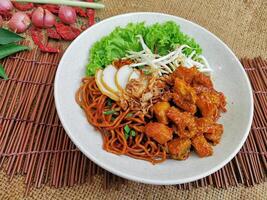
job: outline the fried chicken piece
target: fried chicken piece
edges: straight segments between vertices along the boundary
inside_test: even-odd
[[[183,100],[178,94],[174,93],[172,96],[174,102],[177,106],[178,107],[184,110],[193,114],[196,113],[197,109],[196,105]]]
[[[173,93],[169,91],[168,91],[164,93],[161,98],[162,101],[167,101],[165,102],[170,101],[171,101],[173,97]]]
[[[198,72],[194,77],[192,83],[193,86],[203,86],[209,88],[213,88],[213,84],[210,78],[210,76],[208,76],[200,72]]]
[[[170,104],[167,102],[160,102],[156,103],[153,107],[154,112],[158,121],[159,122],[164,124],[168,124],[168,119],[166,115],[166,111],[170,108]]]
[[[145,132],[147,136],[151,137],[156,141],[161,144],[165,144],[167,142],[172,139],[173,135],[173,130],[164,124],[156,122],[149,122],[145,127]]]
[[[184,80],[177,78],[175,78],[174,89],[177,94],[182,98],[183,98],[183,100],[193,104],[195,103],[197,98],[196,93],[194,89],[195,88],[190,87]]]
[[[226,107],[226,99],[223,93],[222,92],[218,92],[215,90],[214,89],[212,93],[213,95],[213,100],[211,100],[215,102],[216,100],[216,104],[220,111],[225,112],[227,111],[225,107]]]
[[[215,145],[219,143],[222,135],[223,133],[223,125],[217,123],[212,120],[213,119],[207,118],[199,118],[197,119],[196,120],[197,127],[198,129],[198,133],[202,133],[206,139],[210,141]]]
[[[213,85],[211,80],[210,77],[198,71],[196,67],[186,68],[187,67],[180,66],[174,71],[172,75],[173,79],[178,78],[183,80],[190,85],[195,86],[203,86],[209,88],[213,88]]]
[[[194,117],[189,113],[187,112],[182,112],[177,109],[178,108],[172,107],[171,108],[170,107],[166,113],[166,114],[169,119],[175,123],[178,128],[178,135],[182,138],[190,138],[194,137],[197,132],[197,129]]]
[[[178,139],[174,139],[169,142],[168,141],[168,145],[169,153],[170,153],[172,158],[178,160],[186,160],[189,156],[191,145],[191,141],[190,139],[180,138]]]
[[[215,90],[210,90],[212,91],[208,92],[210,98],[213,104],[214,103],[216,105],[219,110],[226,111],[225,106],[226,106],[226,102],[225,97],[223,94],[224,93],[218,92]]]
[[[196,108],[195,103],[197,98],[195,90],[187,84],[184,80],[177,78],[175,80],[174,87],[173,100],[176,105],[180,108],[193,114],[196,112]]]
[[[218,143],[220,142],[223,131],[223,126],[220,124],[219,124],[213,128],[215,129],[210,133],[206,133],[204,134],[205,138],[211,142],[212,142],[213,146],[214,145],[220,144]]]
[[[172,76],[174,79],[177,78],[184,80],[186,83],[191,84],[194,78],[199,72],[196,67],[188,68],[180,66],[172,73]]]
[[[227,110],[225,109],[226,103],[225,98],[223,94],[212,90],[213,91],[205,92],[201,93],[198,97],[196,103],[197,106],[200,110],[203,117],[209,117],[215,120],[216,119],[218,119],[220,112],[221,111],[225,112]]]
[[[214,89],[209,88],[199,85],[196,86],[193,86],[194,90],[195,89],[197,96],[202,93],[205,92],[209,92]]]
[[[204,134],[199,134],[201,135],[197,135],[191,139],[192,143],[192,144],[196,152],[200,157],[204,157],[211,156],[213,154],[213,150],[211,144],[209,144],[203,135]]]
[[[205,92],[200,94],[196,102],[197,107],[199,108],[203,117],[209,117],[213,119],[216,119],[219,114],[218,108],[217,107],[211,100],[210,96],[208,92]]]

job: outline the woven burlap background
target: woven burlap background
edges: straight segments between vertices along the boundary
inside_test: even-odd
[[[253,57],[258,56],[267,57],[267,0],[208,0],[210,1],[199,0],[106,0],[101,1],[106,5],[105,9],[96,13],[102,19],[115,15],[123,13],[141,11],[151,11],[162,12],[183,17],[199,24],[220,37],[236,54],[239,58],[244,57]],[[244,199],[248,200],[261,199],[267,199],[267,182],[256,186],[247,188],[242,186],[225,189],[214,189],[213,187],[193,189],[189,191],[187,190],[179,190],[174,186],[153,186],[136,183],[130,181],[116,189],[104,190],[102,183],[102,177],[96,176],[92,184],[86,184],[69,188],[56,189],[45,186],[40,189],[33,189],[27,197],[24,197],[25,188],[24,181],[24,177],[16,176],[12,182],[8,182],[8,177],[2,172],[0,172],[0,199],[51,199],[55,200],[64,199],[157,199],[196,199],[200,200],[221,199]]]

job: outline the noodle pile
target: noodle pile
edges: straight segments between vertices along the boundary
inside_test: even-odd
[[[130,111],[130,109],[123,110],[116,102],[112,101],[106,96],[101,93],[96,84],[94,77],[87,77],[82,80],[82,85],[76,93],[76,101],[84,111],[89,122],[92,125],[101,133],[103,140],[103,148],[107,151],[119,155],[127,155],[134,158],[150,161],[153,164],[162,162],[166,160],[167,154],[166,150],[167,148],[166,144],[162,145],[156,142],[145,134],[144,131],[145,126],[150,117],[149,115],[145,116],[141,111]],[[129,136],[129,138],[125,138],[124,128],[127,124],[136,133],[135,137]],[[112,114],[105,114],[105,111],[111,111],[117,111]]]

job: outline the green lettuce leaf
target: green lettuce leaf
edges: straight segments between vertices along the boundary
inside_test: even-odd
[[[188,56],[194,49],[197,55],[201,54],[202,50],[195,40],[180,31],[180,28],[175,22],[169,21],[161,24],[157,23],[149,26],[146,26],[144,22],[140,23],[132,23],[128,24],[125,28],[118,27],[112,32],[94,44],[90,51],[89,59],[89,63],[87,66],[87,75],[90,76],[94,75],[97,69],[102,68],[111,63],[115,60],[126,56],[128,50],[139,51],[142,49],[139,41],[136,36],[138,35],[142,35],[146,44],[152,51],[157,53],[161,55],[165,55],[174,50],[177,45],[181,45],[185,44],[193,48],[191,49],[185,49],[184,52]]]

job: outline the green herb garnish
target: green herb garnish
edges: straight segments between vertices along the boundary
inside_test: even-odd
[[[106,115],[111,115],[117,113],[116,111],[112,110],[107,110],[109,111],[104,111],[103,114]]]
[[[109,98],[107,100],[107,104],[110,108],[112,106],[113,100]]]
[[[125,133],[130,133],[131,130],[129,126],[127,125],[125,125],[124,128]]]
[[[124,126],[124,133],[126,140],[129,138],[131,129],[130,129],[128,125]]]
[[[131,130],[130,134],[133,138],[134,137],[136,136],[136,132],[133,130]]]
[[[128,119],[128,117],[132,117],[134,115],[132,113],[128,113],[126,116]]]
[[[135,137],[136,136],[136,132],[134,130],[130,129],[131,128],[127,125],[125,125],[124,128],[124,133],[126,140],[130,137],[129,136]]]

